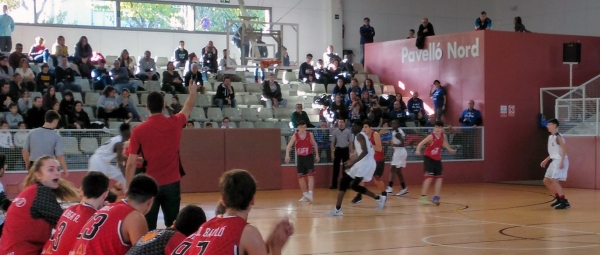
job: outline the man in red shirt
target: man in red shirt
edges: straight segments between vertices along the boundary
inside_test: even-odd
[[[82,180],[82,185],[83,197],[81,203],[72,206],[66,209],[57,223],[56,231],[52,235],[51,239],[46,242],[42,254],[58,254],[56,255],[66,254],[70,251],[72,243],[79,233],[82,227],[93,214],[99,209],[104,206],[104,201],[108,195],[109,178],[101,172],[93,171],[87,174]]]
[[[149,231],[144,216],[150,209],[158,192],[158,185],[154,179],[144,174],[140,174],[134,177],[129,186],[126,198],[119,202],[107,205],[97,211],[85,224],[81,229],[68,255],[88,255],[100,254],[125,255],[132,245]]]
[[[247,171],[236,169],[224,173],[220,179],[220,184],[221,202],[225,207],[225,213],[214,218],[203,224],[197,232],[189,237],[178,246],[170,255],[187,255],[206,254],[217,255],[244,254],[248,255],[281,254],[281,251],[288,239],[293,233],[294,229],[287,219],[282,220],[277,224],[269,238],[265,242],[257,228],[252,225],[247,223],[248,215],[254,202],[254,196],[256,192],[256,183],[253,177]]]
[[[129,183],[134,175],[138,154],[144,157],[146,174],[155,179],[159,186],[159,193],[146,217],[148,228],[152,230],[156,229],[157,220],[159,209],[163,210],[165,226],[171,226],[178,214],[181,196],[180,187],[179,149],[182,129],[186,124],[195,102],[198,86],[192,82],[188,86],[189,96],[180,112],[168,118],[163,115],[164,101],[163,95],[155,91],[149,94],[147,100],[147,108],[150,114],[149,118],[141,124],[135,127],[131,135],[129,147],[129,153],[126,170],[126,179]]]

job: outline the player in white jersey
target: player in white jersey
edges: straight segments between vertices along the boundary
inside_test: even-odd
[[[397,175],[400,182],[402,188],[399,193],[396,194],[396,196],[402,196],[409,193],[407,188],[405,182],[402,172],[401,173],[402,168],[406,167],[407,153],[405,146],[405,134],[402,129],[400,129],[398,120],[394,119],[391,124],[392,130],[392,145],[394,150],[392,158],[390,174],[388,187],[386,189],[386,193],[393,193],[393,184],[394,174]]]
[[[344,216],[341,207],[342,201],[348,187],[350,187],[355,191],[373,198],[377,201],[377,211],[383,210],[386,200],[386,196],[377,195],[367,189],[359,185],[363,181],[367,182],[371,180],[375,171],[376,165],[374,157],[375,152],[366,134],[361,131],[363,127],[361,121],[355,121],[352,127],[352,133],[355,135],[354,146],[357,156],[348,160],[345,165],[346,169],[340,182],[340,183],[336,206],[334,209],[325,215],[330,216]]]
[[[115,186],[116,193],[120,195],[122,189],[125,188],[126,182],[125,178],[123,174],[125,166],[126,158],[123,152],[123,145],[125,141],[129,140],[131,132],[129,123],[123,123],[120,127],[120,135],[114,137],[109,140],[100,146],[90,158],[88,168],[89,171],[100,171],[109,177],[117,182]],[[116,158],[117,162],[116,166],[112,165],[111,161]]]
[[[568,201],[565,197],[561,186],[559,182],[562,181],[566,181],[569,163],[567,155],[566,145],[564,139],[558,131],[559,123],[557,119],[552,119],[548,121],[547,128],[551,134],[548,139],[548,150],[549,156],[541,162],[540,166],[544,169],[550,160],[551,162],[546,171],[544,182],[545,186],[552,192],[554,193],[556,200],[551,206],[558,210],[570,208],[570,205]]]

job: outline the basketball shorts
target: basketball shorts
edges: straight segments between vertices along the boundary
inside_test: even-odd
[[[374,174],[376,167],[376,163],[374,159],[375,158],[364,158],[358,162],[355,163],[350,169],[346,169],[346,173],[351,177],[353,178],[362,177],[365,182],[370,182]]]
[[[313,155],[308,155],[310,156],[297,156],[297,168],[298,176],[300,177],[313,175],[314,171],[314,159]]]
[[[120,169],[108,162],[103,159],[99,156],[95,155],[92,155],[89,160],[88,169],[90,171],[98,171],[104,173],[108,178],[116,181],[124,185],[125,185],[126,181],[124,176]]]
[[[442,173],[443,169],[442,168],[442,164],[441,160],[434,160],[427,156],[424,156],[424,168],[425,176],[428,177],[434,177],[438,178],[442,177]]]
[[[401,147],[399,147],[394,148],[394,153],[393,153],[391,165],[398,168],[402,167],[406,167],[407,154],[407,150],[405,148]]]
[[[375,178],[381,178],[383,175],[385,164],[385,162],[383,161],[376,161],[376,167],[373,176]]]
[[[545,175],[545,178],[554,179],[556,179],[560,181],[566,181],[567,177],[568,170],[569,164],[568,158],[564,158],[564,165],[562,169],[558,167],[560,167],[560,159],[553,159],[548,168]]]

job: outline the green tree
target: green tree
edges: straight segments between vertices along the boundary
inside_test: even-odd
[[[195,31],[226,32],[227,20],[240,20],[241,12],[239,8],[219,7],[197,6],[195,9]],[[248,12],[250,16],[258,17],[255,21],[265,21],[265,10],[254,10],[250,9]],[[254,29],[262,29],[263,25],[258,25],[254,25]],[[236,27],[232,27],[230,32],[234,34],[237,30]],[[210,27],[205,27],[208,21],[210,21]]]
[[[181,15],[184,12],[185,6],[178,5],[164,4],[142,3],[138,2],[120,2],[121,27],[142,28],[166,29],[185,30],[185,15]],[[100,11],[114,11],[115,6],[111,5],[94,4],[94,9]]]
[[[5,0],[4,3],[8,6],[8,10],[10,11],[18,9],[21,5],[21,1],[19,0]]]

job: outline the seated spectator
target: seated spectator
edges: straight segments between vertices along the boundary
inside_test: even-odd
[[[62,112],[60,112],[60,103],[56,101],[53,105],[51,109],[52,110],[56,112],[60,115],[60,118],[56,127],[54,128],[57,129],[65,129],[67,126],[68,119],[66,114]]]
[[[106,62],[104,59],[101,59],[98,64],[98,67],[92,70],[91,73],[92,82],[93,90],[102,90],[107,86],[112,84],[112,82],[109,71],[105,68]]]
[[[192,69],[191,66],[192,64],[196,64],[199,66],[201,66],[202,63],[200,62],[196,53],[192,52],[189,56],[189,60],[186,65],[183,73],[187,73]]]
[[[21,97],[18,100],[18,106],[21,114],[23,114],[23,115],[27,113],[27,111],[33,107],[33,100],[30,99],[29,93],[28,91],[24,91],[21,93]]]
[[[328,84],[329,84],[330,76],[328,69],[324,64],[324,62],[322,59],[318,59],[320,60],[317,60],[317,65],[315,69],[314,70],[317,83],[321,83],[325,84],[326,89]]]
[[[9,108],[9,112],[4,115],[4,120],[7,122],[10,129],[17,129],[19,124],[20,123],[24,121],[23,117],[19,114],[17,104],[13,103],[12,103],[7,107]]]
[[[221,128],[224,129],[229,129],[236,128],[229,123],[231,122],[230,119],[228,117],[224,117],[222,121],[222,125]]]
[[[419,29],[417,33],[416,47],[419,49],[423,49],[425,45],[425,37],[429,36],[433,36],[435,35],[433,27],[431,23],[430,24],[427,18],[422,18],[422,23],[419,27]]]
[[[81,36],[79,40],[75,45],[74,62],[80,67],[81,75],[85,78],[89,78],[91,72],[94,68],[94,65],[90,62],[93,55],[93,51],[91,45],[90,45],[86,36]]]
[[[11,81],[13,77],[14,73],[14,69],[9,65],[9,62],[7,57],[3,55],[4,56],[0,56],[0,79],[4,79],[7,82]]]
[[[179,99],[177,95],[174,95],[172,98],[172,103],[170,104],[166,103],[165,109],[166,108],[169,114],[169,116],[172,116],[179,113],[182,109],[184,107],[180,104]],[[193,121],[192,124],[193,126]]]
[[[359,85],[358,82],[358,80],[354,78],[352,78],[351,81],[351,85],[349,89],[348,88],[348,92],[355,92],[357,94],[362,94],[362,90]]]
[[[481,126],[482,122],[482,116],[480,111],[475,109],[474,108],[474,101],[470,99],[469,104],[469,108],[463,111],[460,118],[459,117],[459,121],[463,127],[474,127]]]
[[[138,71],[135,77],[143,81],[149,80],[153,80],[157,81],[159,78],[159,74],[158,76],[157,71],[156,64],[153,58],[151,58],[151,52],[149,51],[145,51],[144,53],[144,57],[139,59],[138,62]]]
[[[12,103],[14,103],[14,99],[11,97],[13,97],[10,93],[10,87],[8,83],[3,83],[5,84],[0,84],[1,88],[0,93],[0,102],[3,102],[2,105],[1,109],[0,107],[0,112],[8,112],[8,106]]]
[[[325,64],[325,65],[329,65],[333,63],[333,61],[337,59],[340,63],[342,60],[337,53],[334,53],[334,49],[333,45],[329,45],[327,48],[326,52],[323,55],[323,60]]]
[[[344,85],[344,81],[340,79],[339,80],[338,79],[335,87],[334,87],[332,91],[332,95],[335,96],[339,95],[345,98],[348,94],[348,90],[347,89]]]
[[[377,96],[377,94],[374,86],[375,86],[372,79],[368,78],[364,81],[364,83],[361,92],[363,92],[367,91],[369,95],[370,98],[376,98]]]
[[[50,73],[50,69],[48,64],[44,63],[41,67],[41,72],[37,74],[36,81],[36,90],[34,91],[42,92],[46,91],[49,86],[54,85],[55,85],[55,79],[56,79],[54,74]]]
[[[134,60],[130,57],[128,52],[125,48],[121,53],[120,57],[117,59],[119,62],[121,67],[122,67],[126,68],[128,75],[129,78],[134,78],[135,76],[135,68],[136,64]]]
[[[374,99],[371,100],[370,108],[368,111],[367,117],[372,123],[375,127],[381,127],[383,123],[383,111],[380,106],[378,100]]]
[[[191,84],[195,84],[199,86],[198,91],[202,94],[206,94],[206,89],[204,86],[202,73],[199,71],[199,67],[198,64],[194,63],[191,66],[191,70],[186,73],[184,79],[185,86],[189,86]]]
[[[132,98],[131,98],[129,90],[125,88],[123,88],[119,97],[117,97],[117,104],[121,107],[126,109],[128,113],[130,113],[134,120],[135,121],[141,121],[140,115],[137,111],[136,106],[138,103]]]
[[[186,94],[186,89],[183,83],[184,81],[180,75],[175,69],[175,66],[173,62],[168,62],[167,66],[167,70],[163,72],[162,79],[162,83],[161,89],[166,92],[174,94],[178,93],[181,94]]]
[[[313,58],[313,54],[307,54],[306,57],[306,61],[300,65],[299,70],[299,80],[305,82],[309,80],[309,77],[312,77],[313,80],[316,80],[315,74],[315,70],[311,63]]]
[[[520,16],[518,16],[513,19],[514,27],[515,32],[532,33],[532,32],[527,30],[522,22],[522,20]]]
[[[348,108],[345,104],[342,98],[342,95],[336,95],[335,97],[335,101],[331,105],[329,109],[334,115],[334,119],[342,119],[344,120],[348,118]]]
[[[43,105],[42,103],[42,108],[46,111],[50,110],[53,108],[53,104],[58,101],[56,97],[56,89],[54,86],[50,86],[45,94],[43,95],[42,99]]]
[[[225,75],[223,83],[220,84],[217,88],[217,90],[213,104],[220,108],[222,111],[223,105],[228,105],[232,107],[230,108],[234,108],[236,107],[235,92],[232,86],[231,85],[231,81],[229,77]]]
[[[341,67],[340,66],[340,62],[336,59],[334,59],[330,65],[329,63],[328,70],[329,75],[330,73],[329,82],[332,83],[336,82],[336,80],[340,79],[344,80],[344,83],[346,83],[345,77],[343,76]]]
[[[101,96],[99,98],[97,104],[97,111],[98,119],[104,119],[105,123],[108,124],[108,119],[113,118],[126,120],[131,118],[132,114],[127,112],[125,108],[120,106],[117,102],[116,95],[117,92],[115,88],[111,86],[107,86],[103,91]]]
[[[10,66],[14,69],[16,69],[21,66],[20,65],[22,59],[24,59],[27,61],[29,60],[29,56],[23,53],[23,46],[21,43],[17,43],[15,49],[15,51],[10,54],[8,58]]]
[[[44,45],[44,40],[43,38],[39,36],[35,38],[35,44],[33,44],[30,48],[29,52],[29,56],[33,61],[35,63],[44,63],[44,52],[46,51],[46,47]]]
[[[18,129],[23,131],[16,132],[13,136],[14,144],[14,145],[19,148],[23,148],[24,145],[28,134],[28,132],[23,130],[26,130],[27,128],[25,122],[19,122],[18,125]]]
[[[354,92],[351,92],[345,102],[345,103],[349,110],[350,109],[351,109],[353,105],[358,103],[358,104],[362,106],[361,100],[361,96],[358,96],[362,94],[358,94],[358,95]]]
[[[91,62],[90,58],[82,58],[80,63],[77,65],[81,77],[86,79],[90,79],[92,78],[91,74],[94,69],[96,68],[94,64]]]
[[[293,128],[297,128],[298,126],[299,121],[303,121],[307,124],[307,128],[313,128],[315,127],[310,121],[307,114],[303,109],[303,108],[302,104],[297,104],[296,107],[296,111],[291,114],[291,120],[290,122]]]
[[[66,90],[63,95],[60,104],[60,111],[68,116],[71,116],[75,109],[75,105],[76,103],[72,92],[68,90]]]
[[[411,39],[415,38],[415,31],[414,29],[410,29],[409,32],[409,37],[408,35],[407,39]]]
[[[52,51],[51,55],[54,56],[60,63],[60,58],[64,57],[68,57],[68,46],[66,46],[65,42],[65,38],[62,36],[58,36],[56,41],[53,45],[52,47]]]
[[[138,83],[134,81],[135,82],[130,82],[130,78],[126,67],[121,66],[121,61],[120,63],[117,59],[113,64],[113,68],[110,72],[110,76],[112,77],[112,81],[114,85],[113,89],[117,89],[117,91],[121,91],[123,88],[127,88],[129,91],[133,92],[137,91],[138,87]],[[105,90],[107,86],[106,85]]]
[[[390,120],[398,119],[401,126],[405,126],[406,116],[406,108],[402,108],[399,100],[396,100],[393,105],[393,106],[392,110],[391,108],[388,115]]]
[[[218,69],[218,52],[212,41],[208,41],[207,45],[201,50],[202,62],[203,70],[206,71],[213,73],[216,73]]]
[[[28,91],[27,85],[24,83],[21,75],[17,73],[16,72],[13,76],[13,80],[9,83],[10,85],[10,91],[9,93],[11,97],[12,98],[16,99],[23,91]]]
[[[188,52],[185,48],[185,43],[183,40],[179,42],[179,46],[178,47],[174,52],[173,59],[173,63],[176,68],[185,67],[185,65],[187,61],[189,56]]]
[[[229,56],[227,49],[223,49],[223,57],[219,62],[219,69],[217,77],[217,81],[222,81],[225,75],[229,76],[232,82],[242,82],[242,78],[241,77],[237,75],[236,69],[234,66],[238,65],[237,64],[235,60]]]
[[[439,80],[435,80],[430,90],[430,95],[433,99],[434,110],[435,112],[436,121],[441,121],[441,119],[446,109],[446,106],[447,98],[445,89],[441,86],[441,84]]]
[[[353,105],[349,113],[348,119],[352,122],[358,121],[362,121],[367,118],[366,117],[363,111],[361,111],[361,105],[359,104],[353,104]]]
[[[469,108],[463,111],[459,119],[460,124],[463,128],[455,141],[459,141],[463,147],[463,157],[472,159],[476,157],[475,145],[476,133],[476,128],[482,125],[482,116],[479,110],[474,109],[474,101],[470,99],[469,104]]]
[[[36,86],[35,81],[35,75],[31,69],[29,67],[29,63],[27,59],[21,59],[20,63],[18,68],[15,69],[15,73],[17,73],[21,75],[23,79],[23,80],[26,84],[28,90],[30,91],[34,91]]]
[[[328,123],[324,120],[320,121],[320,128],[313,130],[313,132],[314,138],[318,146],[318,151],[320,152],[324,152],[325,156],[326,157],[320,157],[320,162],[323,163],[327,163],[331,162],[331,152],[330,154],[331,148],[330,131],[328,127]],[[318,156],[320,156],[324,153],[320,153],[322,154]]]
[[[488,18],[487,19],[487,15],[485,11],[483,11],[480,13],[480,17],[476,19],[475,24],[475,30],[490,30],[492,27],[492,20]]]
[[[186,128],[191,129],[195,128],[194,122],[192,121],[188,121],[186,124]]]
[[[428,121],[428,120],[430,117],[426,114],[425,110],[423,110],[418,113],[416,118],[415,121],[416,121],[418,126],[421,127],[425,126]]]
[[[91,126],[89,115],[83,109],[83,103],[79,101],[75,101],[75,109],[73,113],[69,116],[68,121],[68,127],[71,129],[85,129]]]
[[[271,108],[285,108],[287,105],[287,100],[282,98],[281,88],[279,84],[275,79],[275,74],[270,72],[269,76],[269,80],[266,80],[263,84],[262,96],[266,99],[266,107],[270,109]]]
[[[367,91],[360,93],[361,100],[360,100],[362,105],[361,110],[365,116],[368,114],[371,108],[371,99]]]
[[[412,96],[412,97],[408,102],[407,107],[409,115],[409,119],[414,121],[417,117],[418,113],[424,111],[424,105],[423,101],[419,98],[419,93],[415,91]]]
[[[208,122],[205,124],[205,128],[210,129],[214,128],[213,127],[212,123]]]
[[[13,151],[15,147],[13,143],[13,138],[11,133],[7,131],[9,127],[8,123],[5,121],[1,121],[0,124],[0,129],[2,130],[0,133],[0,153],[1,153],[5,155],[9,155],[13,154],[12,150]],[[7,164],[9,168],[11,166]]]
[[[42,108],[42,98],[40,97],[35,97],[33,101],[33,107],[28,110],[27,111],[25,117],[25,122],[27,126],[28,129],[33,129],[38,128],[43,126],[45,121],[45,115],[46,111]]]
[[[59,67],[58,65],[55,70],[56,74],[56,82],[58,89],[61,93],[68,89],[69,90],[77,92],[81,92],[81,87],[79,84],[75,83],[74,72],[69,65],[67,58],[61,58]]]

